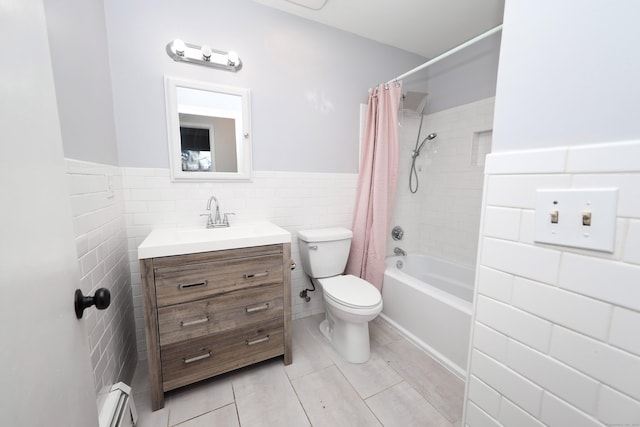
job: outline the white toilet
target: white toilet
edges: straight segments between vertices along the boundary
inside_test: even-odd
[[[310,276],[314,284],[322,288],[326,318],[320,325],[320,330],[338,353],[348,361],[354,363],[364,363],[370,358],[370,351],[368,322],[372,320],[381,312],[383,307],[381,294],[371,283],[352,275],[342,275],[346,266],[353,232],[344,228],[326,228],[320,229],[299,231],[298,235],[302,266],[306,274]]]

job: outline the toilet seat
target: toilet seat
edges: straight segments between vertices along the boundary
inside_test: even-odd
[[[319,279],[318,280],[322,286],[325,297],[326,297],[341,305],[352,308],[371,308],[379,305],[382,301],[380,292],[370,283],[362,279],[352,275],[342,275],[327,278]]]

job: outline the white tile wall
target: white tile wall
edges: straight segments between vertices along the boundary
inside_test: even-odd
[[[640,271],[638,251],[640,247],[640,168],[638,160],[639,141],[587,147],[575,147],[489,155],[486,167],[487,185],[478,269],[476,304],[469,375],[473,379],[468,388],[465,425],[472,427],[487,425],[536,425],[536,420],[550,426],[640,425],[640,347],[637,333],[640,329]],[[536,188],[598,188],[619,187],[616,246],[613,254],[534,243],[532,238]],[[496,392],[500,395],[500,411],[496,414]],[[504,356],[504,340],[508,342],[506,360]]]
[[[289,231],[292,236],[292,258],[298,263],[298,268],[292,272],[292,318],[304,317],[323,312],[321,291],[307,294],[312,297],[309,304],[299,297],[300,291],[311,286],[300,264],[297,236],[297,230],[335,226],[351,228],[352,216],[358,174],[301,173],[293,172],[255,172],[253,182],[213,183],[171,183],[168,169],[136,168],[123,168],[123,181],[131,279],[133,288],[137,343],[140,358],[146,358],[146,350],[140,274],[137,247],[153,228],[200,225],[205,226],[206,218],[200,216],[205,210],[208,198],[214,194],[219,201],[221,212],[234,212],[235,216],[230,217],[231,222],[256,219],[267,219]]]
[[[500,393],[501,395],[506,396],[512,401],[525,410],[535,416],[539,416],[542,397],[543,389],[516,372],[505,365],[478,351],[474,351],[471,358],[474,369],[473,375]]]
[[[512,337],[519,341],[539,350],[544,352],[548,350],[552,327],[551,323],[517,308],[511,305],[500,302],[478,295],[476,304],[475,317],[476,322],[490,327],[505,335]]]
[[[419,185],[417,193],[413,194],[409,191],[409,174],[411,163],[411,154],[416,145],[420,117],[405,111],[401,120],[398,183],[396,206],[394,213],[393,224],[403,226],[406,235],[402,242],[389,241],[388,247],[391,254],[394,247],[399,246],[410,252],[419,252],[446,259],[471,268],[475,267],[483,183],[483,167],[475,165],[472,156],[473,133],[491,130],[493,119],[494,97],[424,116],[420,142],[431,132],[437,132],[437,138],[425,144],[416,162]]]
[[[530,427],[544,427],[544,424],[528,413],[524,411],[510,401],[505,399],[502,403],[500,414],[498,419],[502,425],[507,426]]]
[[[84,295],[93,295],[98,288],[108,288],[111,294],[111,303],[109,308],[101,312],[93,308],[85,310],[83,318],[88,335],[96,391],[119,381],[130,382],[135,368],[137,359],[134,323],[126,233],[124,220],[120,169],[116,167],[66,159],[66,165],[79,267],[81,275],[81,288]],[[112,177],[113,189],[113,197],[109,197],[107,186],[107,176]]]

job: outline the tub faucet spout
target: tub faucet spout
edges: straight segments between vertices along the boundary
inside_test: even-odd
[[[398,247],[395,247],[394,250],[394,254],[397,255],[406,256],[407,254],[408,253],[404,250]]]

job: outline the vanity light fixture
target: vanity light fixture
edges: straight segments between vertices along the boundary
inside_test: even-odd
[[[184,42],[179,39],[175,39],[167,44],[166,49],[167,54],[175,61],[179,61],[193,63],[234,72],[236,72],[242,68],[242,63],[237,53],[233,51],[226,52],[214,49],[206,45],[200,46]]]

